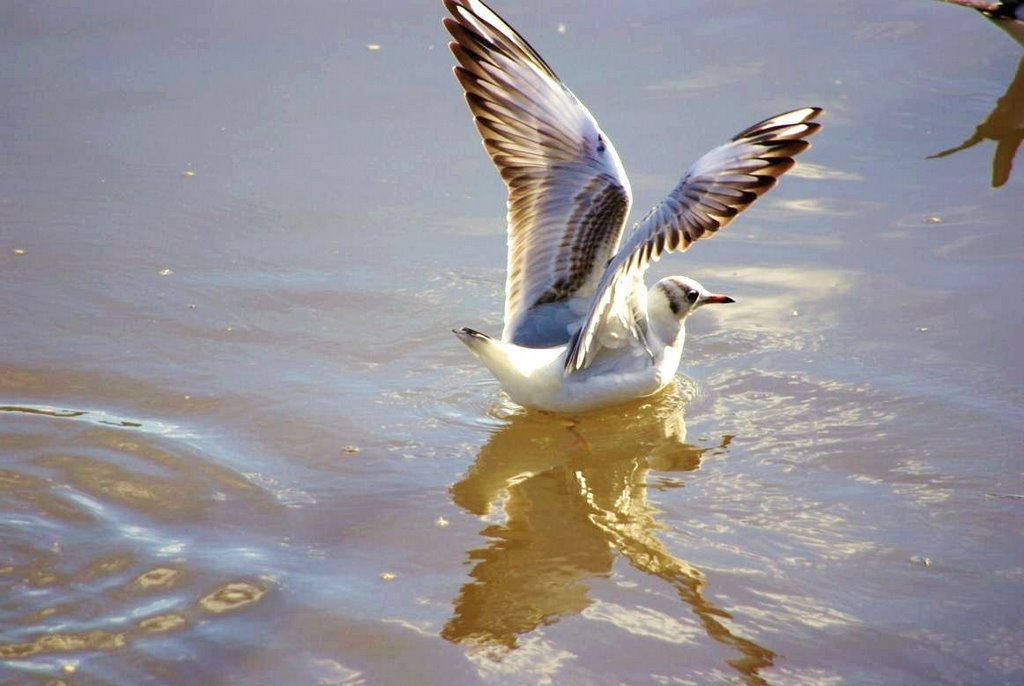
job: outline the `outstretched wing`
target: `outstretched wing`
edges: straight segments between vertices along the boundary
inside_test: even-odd
[[[618,247],[631,199],[629,185],[616,151],[588,111],[521,36],[479,0],[443,0],[452,17],[444,19],[444,25],[455,40],[448,45],[459,63],[453,70],[463,88],[486,149],[508,188],[508,256],[503,340],[529,346],[552,346],[566,343],[580,322],[605,266]]]
[[[597,348],[596,335],[604,326],[622,327],[641,340],[645,340],[645,333],[640,327],[641,316],[635,297],[638,289],[643,287],[643,274],[651,263],[667,252],[686,251],[694,241],[712,234],[729,223],[733,218],[776,184],[778,178],[794,165],[794,157],[811,146],[805,139],[821,128],[814,120],[823,111],[819,108],[808,107],[781,114],[761,122],[739,133],[729,142],[710,151],[692,165],[672,192],[643,219],[605,269],[582,327],[571,342],[565,365],[566,374],[588,366]]]

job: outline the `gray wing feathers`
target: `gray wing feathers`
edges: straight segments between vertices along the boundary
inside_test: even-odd
[[[813,121],[821,112],[821,108],[801,108],[760,122],[738,134],[729,142],[709,152],[692,165],[666,199],[656,206],[639,223],[604,271],[583,325],[571,342],[565,368],[567,374],[585,367],[590,363],[596,350],[595,337],[599,329],[613,318],[628,327],[643,342],[645,333],[634,323],[640,319],[635,311],[635,289],[643,287],[642,276],[651,262],[656,261],[666,252],[685,251],[694,241],[713,234],[776,184],[778,178],[795,164],[793,157],[811,145],[804,139],[815,133],[821,125]]]
[[[451,17],[443,21],[454,40],[449,46],[458,63],[454,71],[466,94],[466,98],[485,147],[508,189],[508,253],[504,340],[534,346],[536,318],[528,314],[538,306],[592,295],[604,266],[617,249],[630,202],[630,190],[616,152],[591,115],[524,39],[488,8],[475,0],[444,0]],[[579,315],[558,337],[548,330],[542,339],[561,338],[550,345],[566,343],[579,324]]]

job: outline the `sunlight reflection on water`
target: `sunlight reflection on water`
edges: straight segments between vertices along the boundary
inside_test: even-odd
[[[631,171],[637,214],[659,200],[695,156],[759,118],[806,102],[825,106],[824,131],[778,188],[717,237],[656,265],[651,274],[687,273],[738,302],[693,320],[679,382],[671,392],[614,412],[568,418],[521,411],[448,331],[463,324],[500,332],[504,282],[505,198],[458,94],[435,3],[262,5],[95,2],[75,7],[14,2],[0,25],[6,101],[0,161],[0,444],[0,682],[25,683],[570,683],[1017,683],[1022,672],[1021,432],[1024,416],[1021,183],[1018,161],[1020,46],[972,12],[943,3],[858,0],[803,5],[658,2],[529,6],[497,2],[601,121]]]

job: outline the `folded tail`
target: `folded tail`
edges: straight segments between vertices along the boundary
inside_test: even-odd
[[[468,327],[463,327],[460,329],[452,329],[452,331],[464,344],[472,350],[478,348],[482,345],[493,341],[492,337]]]

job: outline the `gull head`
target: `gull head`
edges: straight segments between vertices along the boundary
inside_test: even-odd
[[[702,306],[710,304],[722,304],[736,302],[729,296],[710,292],[694,279],[682,276],[672,276],[658,281],[651,290],[653,295],[659,296],[664,303],[666,309],[678,320],[682,320]]]

